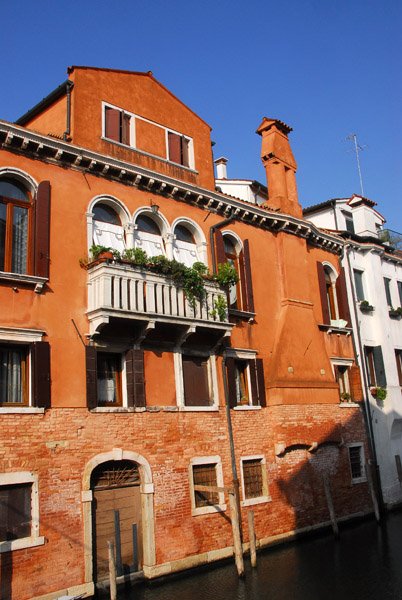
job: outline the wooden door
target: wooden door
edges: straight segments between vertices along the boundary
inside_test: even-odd
[[[121,574],[125,574],[142,569],[142,530],[141,497],[137,465],[128,461],[122,461],[118,463],[105,463],[95,470],[93,476],[93,527],[94,563],[95,579],[99,581],[108,577],[108,553],[107,540],[113,540],[115,546],[116,566],[118,567],[118,555],[121,555]],[[135,569],[135,558],[133,534],[133,524],[136,524],[137,538],[137,553],[138,565]]]

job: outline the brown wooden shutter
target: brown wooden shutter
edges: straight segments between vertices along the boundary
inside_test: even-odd
[[[210,406],[210,396],[208,383],[207,362],[207,358],[192,356],[182,357],[185,404],[185,406]]]
[[[323,264],[321,262],[317,262],[317,270],[319,287],[321,303],[322,310],[323,324],[330,324],[330,317],[328,304],[327,297],[326,283],[325,276],[325,272]]]
[[[363,402],[363,395],[361,378],[360,367],[356,365],[354,365],[349,368],[348,374],[349,378],[349,383],[351,398],[353,402]]]
[[[126,354],[125,360],[126,378],[127,402],[127,407],[135,407],[135,396],[134,392],[135,388],[134,381],[134,360],[133,351],[131,348]]]
[[[256,367],[256,371],[258,390],[258,398],[260,406],[264,407],[266,406],[266,402],[265,381],[263,363],[263,359],[259,358],[255,359]],[[254,400],[253,403],[254,405]]]
[[[119,142],[121,141],[120,136],[120,126],[121,110],[113,109],[109,107],[105,107],[105,137],[112,140]]]
[[[96,348],[92,346],[86,346],[85,350],[86,366],[86,381],[87,401],[87,405],[88,409],[94,409],[97,405],[97,363]]]
[[[146,406],[145,389],[144,361],[144,350],[137,349],[133,351],[133,360],[134,382],[134,391],[135,407],[142,407]]]
[[[176,163],[181,164],[181,136],[168,131],[168,140],[169,160]]]
[[[251,267],[249,247],[249,242],[247,238],[244,242],[242,251],[240,252],[239,261],[242,295],[242,309],[249,312],[254,312],[254,301],[252,285]]]
[[[336,290],[338,305],[339,318],[346,320],[349,327],[351,326],[351,321],[348,302],[347,296],[346,281],[344,268],[342,267],[338,276],[336,280]]]
[[[50,408],[51,403],[50,390],[50,348],[48,342],[41,341],[39,342],[34,342],[31,347],[32,351],[33,388],[33,405],[37,407],[46,408]]]
[[[229,406],[232,408],[237,406],[236,387],[236,374],[235,359],[232,357],[227,357],[226,362],[227,373],[228,395]]]
[[[122,122],[121,141],[123,144],[130,145],[130,122],[131,116],[126,113],[122,113]]]
[[[189,143],[188,140],[181,136],[181,140],[182,154],[181,152],[182,158],[182,162],[181,160],[182,165],[188,167],[189,165],[189,151],[188,147]]]
[[[35,205],[35,229],[34,252],[34,275],[49,278],[49,237],[50,215],[50,181],[42,181],[39,185]]]
[[[383,358],[382,350],[381,346],[375,346],[372,350],[373,354],[376,382],[377,386],[385,388],[387,385],[386,377]]]
[[[224,242],[222,234],[220,230],[216,229],[214,231],[215,242],[216,264],[216,268],[218,272],[218,265],[220,264],[224,264],[226,261]]]

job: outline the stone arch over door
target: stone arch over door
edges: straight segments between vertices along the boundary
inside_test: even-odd
[[[91,487],[91,476],[96,467],[104,463],[111,461],[130,461],[137,464],[140,477],[140,486],[142,521],[143,547],[143,569],[145,573],[155,565],[155,535],[153,501],[154,486],[153,486],[151,469],[147,460],[136,452],[126,451],[119,449],[113,449],[113,451],[99,454],[90,460],[86,465],[84,469],[82,494],[84,529],[85,569],[85,582],[92,582],[94,578],[93,561],[94,550],[93,545],[93,526],[92,528],[93,516],[92,512],[93,506],[93,493]]]

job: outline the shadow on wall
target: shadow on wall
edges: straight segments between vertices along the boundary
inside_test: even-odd
[[[292,427],[285,427],[285,441],[281,445],[281,451],[276,460],[277,472],[276,482],[271,487],[273,493],[286,498],[286,504],[293,517],[295,530],[330,521],[330,517],[324,484],[324,475],[328,476],[336,519],[345,516],[373,509],[370,492],[365,473],[365,464],[369,459],[365,430],[362,421],[362,413],[358,412],[342,426],[337,426],[320,437],[318,434],[314,435],[314,421],[305,426],[305,432],[296,434],[300,429],[293,425],[296,433],[292,435]],[[317,432],[322,425],[317,423]],[[307,433],[311,437],[307,443]],[[372,478],[375,482],[373,471]]]

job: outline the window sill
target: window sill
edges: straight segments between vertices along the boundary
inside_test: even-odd
[[[219,410],[219,406],[180,406],[178,411],[189,412],[218,412]]]
[[[42,536],[40,537],[28,537],[10,541],[6,541],[0,542],[0,553],[2,553],[24,549],[32,548],[37,546],[44,545],[46,539]]]
[[[348,408],[349,407],[358,407],[361,405],[357,402],[340,402],[339,406],[342,407]]]
[[[48,278],[44,278],[42,277],[24,274],[0,272],[0,280],[10,281],[13,282],[31,285],[35,285],[35,292],[39,294],[42,290],[44,285],[48,280]]]
[[[260,504],[272,501],[272,498],[269,496],[263,496],[256,498],[252,498],[241,501],[241,506],[243,507]]]
[[[257,313],[249,312],[236,309],[232,309],[230,307],[228,311],[229,317],[232,317],[246,320],[250,322],[254,321],[255,317],[256,317]]]
[[[219,406],[210,406],[206,407],[202,406],[198,407],[194,406],[147,406],[145,407],[97,407],[89,410],[92,413],[97,413],[101,414],[108,413],[121,414],[151,412],[219,412]],[[247,408],[261,408],[259,407],[244,407]],[[36,409],[40,411],[44,409]]]
[[[338,334],[343,334],[350,335],[352,331],[352,328],[348,327],[340,327],[335,325],[336,321],[331,322],[335,324],[318,324],[319,329],[323,331],[325,331],[329,334],[333,333]]]
[[[31,407],[25,406],[27,407],[22,407],[12,406],[8,407],[4,406],[0,406],[0,414],[44,414],[45,412],[45,408]]]
[[[223,505],[217,505],[201,507],[192,509],[192,516],[197,516],[214,513],[221,513],[227,510],[227,505],[225,504],[221,504]]]
[[[233,410],[240,411],[247,411],[252,410],[250,411],[257,410],[261,410],[262,407],[261,406],[253,405],[241,405],[233,407]]]
[[[367,482],[367,478],[365,477],[359,477],[361,478],[352,479],[352,485],[361,483],[365,483]]]

